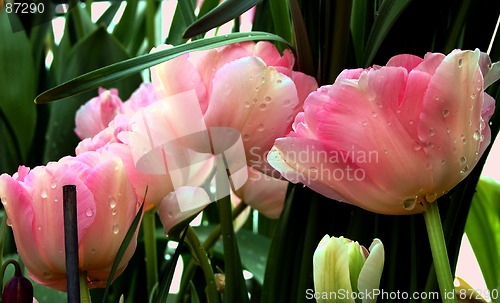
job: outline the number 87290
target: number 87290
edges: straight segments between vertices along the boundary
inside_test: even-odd
[[[17,2],[12,3],[6,2],[5,7],[6,13],[25,14],[35,14],[40,13],[40,14],[44,13],[45,9],[44,3],[24,3],[26,2],[21,3]]]

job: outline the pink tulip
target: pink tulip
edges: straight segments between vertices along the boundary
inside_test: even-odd
[[[102,88],[99,88],[99,96],[92,99],[85,104],[77,111],[75,119],[75,133],[82,139],[92,137],[108,126],[108,125],[114,118],[117,114],[123,112],[122,102],[116,89],[106,90]]]
[[[121,160],[107,152],[87,152],[74,157],[66,157],[31,170],[23,166],[12,177],[6,174],[0,175],[0,197],[4,206],[12,227],[18,252],[33,279],[39,283],[58,290],[66,290],[66,277],[63,224],[62,186],[69,184],[76,185],[77,196],[79,259],[80,271],[87,274],[90,287],[102,287],[106,284],[113,261],[126,233],[138,210],[139,204],[128,178]],[[123,271],[135,250],[136,237],[131,242],[117,270],[117,275]]]
[[[300,182],[328,197],[354,204],[371,211],[384,214],[405,214],[423,212],[429,204],[450,190],[469,174],[490,142],[490,130],[488,122],[494,111],[494,99],[483,91],[496,75],[487,76],[489,60],[486,55],[477,51],[462,51],[456,50],[447,56],[430,52],[423,59],[409,55],[394,56],[386,66],[343,71],[333,85],[321,87],[307,98],[304,104],[304,112],[297,115],[291,133],[284,138],[277,139],[268,159],[272,166],[281,172],[285,178],[295,183]]]
[[[296,113],[301,110],[302,103],[306,96],[318,87],[314,78],[292,70],[294,58],[290,50],[285,50],[282,56],[270,42],[244,42],[210,50],[190,53],[158,65],[151,69],[152,82],[160,99],[194,89],[197,95],[204,118],[207,127],[230,127],[239,130],[243,139],[248,162],[253,167],[267,173],[271,171],[266,162],[265,154],[272,146],[275,139],[286,134]],[[166,45],[157,49],[165,49]],[[184,121],[174,121],[179,124]]]

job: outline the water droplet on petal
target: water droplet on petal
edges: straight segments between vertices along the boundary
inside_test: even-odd
[[[9,217],[8,219],[7,217],[6,221],[6,225],[12,227],[12,222]]]
[[[169,218],[173,218],[175,216],[174,212],[170,211],[167,213],[167,217]]]
[[[109,200],[109,205],[111,209],[112,207],[112,209],[116,207],[117,203],[117,202],[112,196]]]
[[[94,215],[94,211],[90,208],[88,208],[85,213],[86,216],[90,218],[91,217]]]
[[[363,120],[361,123],[362,126],[366,126],[367,125],[367,121]]]
[[[377,107],[382,108],[383,106],[381,102],[376,102]]]
[[[417,201],[418,196],[416,196],[412,198],[409,198],[403,201],[403,205],[404,209],[409,211],[414,209],[415,206]]]
[[[281,84],[282,82],[281,78],[280,80],[279,78],[276,82],[278,83],[276,84]]]
[[[243,140],[246,141],[248,141],[250,138],[249,134],[244,134],[243,136]]]
[[[46,189],[43,189],[41,193],[41,197],[42,199],[46,199],[48,195]]]
[[[425,198],[427,202],[434,202],[437,198],[437,193],[429,193],[425,195]]]
[[[397,109],[396,113],[399,114],[402,112],[400,109]]]
[[[476,97],[476,94],[474,93],[471,94],[471,98],[473,101]]]
[[[272,97],[268,96],[267,96],[264,98],[265,102],[270,103],[272,101]]]
[[[52,274],[49,272],[43,272],[43,277],[47,279],[52,277]]]
[[[440,164],[441,163],[443,166],[446,162],[446,160],[441,160]]]
[[[0,198],[0,199],[2,202],[2,204],[7,205],[7,198],[5,197],[4,197]]]
[[[411,119],[409,122],[410,125],[413,125],[414,123],[413,119],[412,121]]]
[[[443,110],[443,114],[442,112],[443,116],[443,117],[447,117],[449,115],[449,111],[450,110],[447,109]]]
[[[94,248],[91,249],[91,254],[95,254],[96,253],[96,249]]]
[[[119,230],[119,228],[118,224],[114,224],[112,227],[112,230],[114,234],[118,234]]]
[[[462,143],[465,144],[467,143],[467,139],[466,139],[465,135],[462,134],[461,137]]]
[[[55,182],[53,183],[49,186],[53,189],[54,189],[58,186],[57,185]]]
[[[468,159],[464,156],[463,156],[461,157],[460,157],[459,161],[461,165],[462,165],[466,164],[467,160]]]
[[[115,165],[114,170],[117,171],[119,170],[119,165]]]
[[[258,130],[256,131],[263,131],[264,130],[264,126],[262,123],[258,125],[256,129]]]
[[[432,169],[432,164],[429,162],[425,164],[427,165],[425,166],[426,170],[428,170]]]
[[[429,136],[434,136],[435,134],[435,132],[433,128],[430,128],[429,131]]]
[[[484,119],[481,117],[480,120],[480,128],[481,132],[483,129],[484,131],[485,125],[486,127]]]
[[[262,111],[266,110],[267,106],[265,103],[262,103],[259,105],[259,109]]]
[[[415,141],[413,146],[414,150],[418,150],[417,151],[421,149],[421,147],[422,147],[420,142],[416,141]]]
[[[463,58],[459,58],[458,62],[458,66],[459,68],[462,67],[463,63]]]
[[[460,171],[460,174],[464,175],[469,171],[469,167],[468,165],[464,165],[466,166]]]
[[[372,112],[372,117],[375,118],[377,117],[377,113],[373,111]]]
[[[39,231],[43,230],[42,229],[41,225],[37,225],[37,230]]]
[[[480,139],[481,134],[480,134],[479,130],[476,130],[473,135],[474,140],[476,140],[476,141]]]
[[[249,101],[245,101],[244,103],[244,107],[249,108],[250,106],[250,102]]]
[[[446,133],[449,134],[450,134],[451,131],[449,127],[446,127]]]

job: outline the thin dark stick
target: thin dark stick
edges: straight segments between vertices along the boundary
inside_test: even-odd
[[[66,271],[67,277],[68,303],[80,303],[79,268],[78,245],[77,210],[76,185],[65,185],[63,188],[63,199],[64,221],[65,252],[66,254]]]

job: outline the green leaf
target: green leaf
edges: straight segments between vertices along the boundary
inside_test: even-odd
[[[472,201],[465,229],[467,235],[480,267],[487,286],[489,290],[497,289],[500,285],[500,277],[498,269],[500,268],[500,204],[497,202],[500,201],[500,184],[491,179],[479,179],[476,189],[477,190]]]
[[[245,12],[261,2],[263,0],[248,0],[244,1],[236,0],[226,0],[220,4],[215,8],[192,24],[187,28],[182,38],[190,38],[195,36],[206,32],[214,28],[222,25],[238,17]]]
[[[272,34],[261,32],[253,32],[249,33],[235,33],[227,35],[197,40],[190,43],[164,50],[130,59],[105,67],[96,70],[75,78],[39,95],[35,100],[36,103],[41,104],[70,97],[96,88],[114,81],[137,73],[145,69],[155,65],[192,51],[209,49],[233,43],[254,40],[270,40],[284,43],[288,43],[278,36]],[[97,49],[94,45],[93,50]]]
[[[290,3],[293,24],[294,30],[294,46],[296,50],[297,62],[298,70],[306,74],[311,75],[316,75],[313,56],[307,31],[301,11],[299,6],[296,0],[291,0]]]
[[[94,69],[122,60],[130,58],[126,52],[116,40],[108,33],[104,27],[99,27],[98,29],[74,46],[71,52],[67,54],[67,59],[61,73],[62,79],[69,79]],[[44,162],[57,160],[66,155],[70,155],[74,154],[74,149],[79,141],[78,137],[74,134],[75,120],[75,113],[82,104],[97,95],[96,91],[72,98],[66,102],[60,102],[51,104],[49,121],[46,136],[48,144],[46,145],[44,153]],[[142,80],[138,75],[121,81],[109,84],[108,88],[114,87],[118,89],[122,98],[127,98],[139,85]]]
[[[113,35],[124,45],[129,45],[130,42],[133,35],[131,35],[131,25],[132,27],[132,33],[137,34],[138,24],[139,19],[137,15],[138,5],[138,1],[136,0],[126,1],[126,6],[123,14],[119,21],[113,30]]]
[[[108,28],[120,7],[122,2],[121,1],[119,2],[111,2],[111,6],[106,10],[96,22],[97,26],[98,25],[104,24]]]
[[[24,162],[31,146],[35,130],[36,120],[36,108],[32,101],[36,93],[36,70],[34,65],[30,41],[27,37],[24,31],[13,33],[5,10],[0,12],[0,35],[1,39],[0,48],[0,57],[3,61],[0,65],[0,110],[3,114],[4,122],[11,130],[10,134],[15,145],[15,151],[20,160]],[[0,144],[5,144],[3,139],[0,139]],[[10,18],[17,18],[14,14]]]
[[[363,62],[363,66],[367,66],[370,65],[382,42],[397,19],[409,4],[413,0],[384,0],[377,14],[375,20],[366,44]]]
[[[200,300],[196,291],[196,289],[192,281],[190,281],[190,291],[191,303],[200,303]]]
[[[144,206],[144,200],[129,228],[121,244],[114,261],[110,271],[109,277],[107,281],[102,303],[105,303],[106,296],[109,290],[109,288],[112,282],[112,277],[114,277],[119,264],[120,264],[122,258],[126,251],[136,232],[142,217]]]
[[[287,41],[292,41],[293,37],[292,29],[293,29],[291,21],[289,3],[288,5],[288,0],[271,0],[269,3],[272,15],[272,19],[274,23],[274,26],[276,34],[282,37]]]

